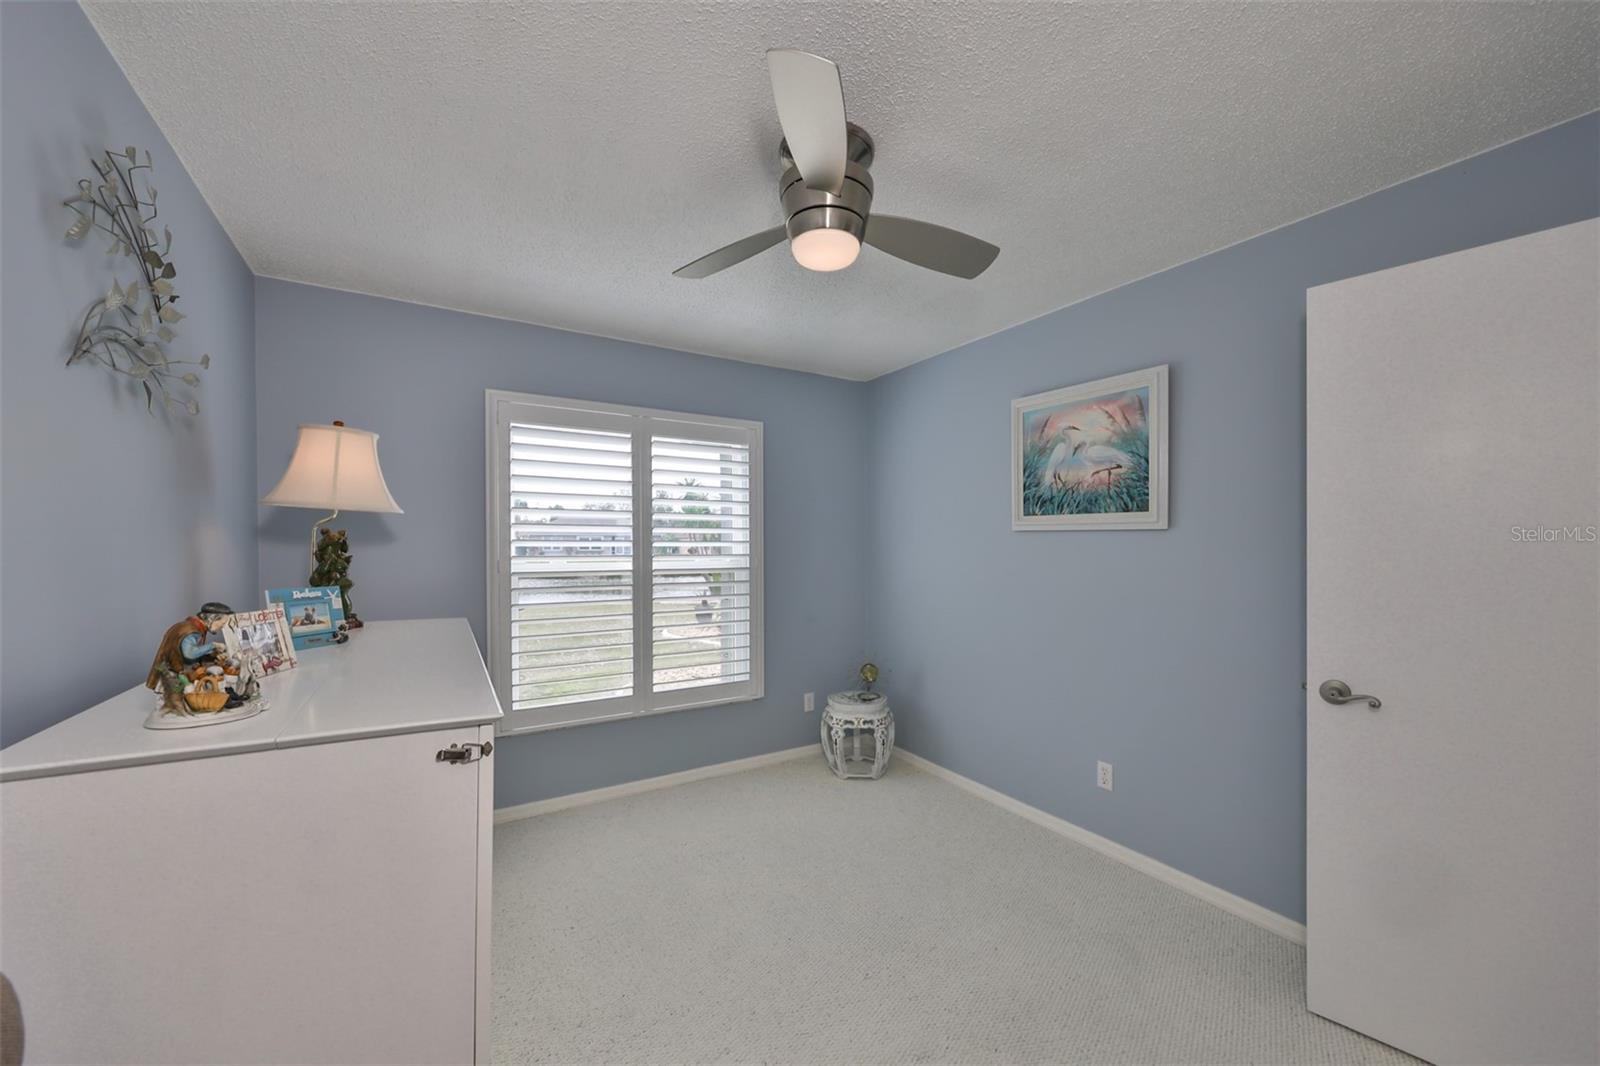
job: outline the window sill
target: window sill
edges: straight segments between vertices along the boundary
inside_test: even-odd
[[[497,735],[504,736],[552,731],[628,721],[670,713],[758,701],[764,698],[764,688],[759,686],[753,691],[644,710],[599,714],[592,717],[550,722],[537,722],[523,720],[539,715],[538,711],[506,711],[495,727]]]

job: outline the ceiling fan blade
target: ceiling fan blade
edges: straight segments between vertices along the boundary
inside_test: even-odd
[[[766,53],[777,110],[790,155],[807,187],[839,194],[844,179],[847,151],[847,134],[842,86],[837,66],[825,58],[794,49],[773,49]]]
[[[867,220],[864,242],[906,261],[932,270],[968,279],[976,278],[989,267],[1000,251],[997,246],[958,231],[922,221],[874,213]]]
[[[781,225],[747,237],[716,250],[673,271],[673,276],[685,278],[702,278],[729,268],[781,242],[786,236],[786,228]]]

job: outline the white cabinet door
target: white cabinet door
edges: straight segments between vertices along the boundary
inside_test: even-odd
[[[479,847],[484,825],[479,762],[456,766],[435,761],[440,747],[480,740],[478,726],[12,782],[0,787],[5,863],[0,875],[0,966],[16,987],[26,1025],[27,1062],[384,1063],[462,1063],[474,1061],[477,1030]]]
[[[1600,670],[1600,544],[1600,223],[1590,221],[1314,289],[1308,295],[1308,1002],[1310,1009],[1435,1062],[1600,1062]],[[1317,687],[1334,678],[1383,705],[1326,703]]]

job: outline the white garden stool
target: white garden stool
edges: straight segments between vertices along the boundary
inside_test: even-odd
[[[848,691],[829,695],[821,721],[821,746],[827,762],[837,777],[878,779],[885,772],[893,748],[895,728],[887,700],[882,694],[868,691]]]

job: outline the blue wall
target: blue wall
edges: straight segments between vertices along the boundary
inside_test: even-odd
[[[386,479],[404,515],[341,515],[353,543],[353,599],[364,619],[465,615],[485,647],[486,590],[484,389],[495,388],[759,420],[765,423],[766,698],[760,701],[510,737],[497,747],[496,804],[504,806],[781,749],[815,740],[818,716],[802,712],[802,692],[847,688],[864,646],[865,523],[861,516],[864,387],[854,383],[262,278],[257,284],[257,362],[258,481],[263,494],[276,482],[291,455],[298,423],[335,420],[377,432]],[[303,582],[311,511],[263,508],[259,574],[268,585]]]
[[[163,630],[211,598],[247,605],[257,599],[252,276],[76,3],[0,3],[0,277],[0,499],[0,743],[10,743],[143,680]],[[200,389],[201,416],[148,417],[138,387],[92,365],[63,366],[83,312],[111,284],[114,268],[126,284],[134,275],[129,259],[110,260],[97,236],[75,245],[62,236],[72,217],[60,203],[91,170],[90,155],[127,145],[151,149],[163,223],[171,225],[184,320],[172,353],[192,359],[207,351],[214,361]]]
[[[1051,314],[880,379],[869,385],[869,480],[873,493],[867,596],[870,653],[883,667],[905,747],[956,771],[1297,920],[1304,915],[1304,291],[1308,287],[1579,220],[1600,214],[1600,118],[1591,115]],[[1163,532],[1011,532],[1009,522],[1009,405],[1012,398],[1162,363],[1171,369],[1171,529]],[[1098,791],[1093,782],[1097,758],[1115,764],[1115,792]]]

